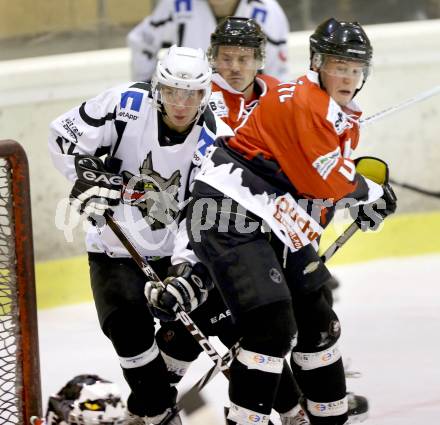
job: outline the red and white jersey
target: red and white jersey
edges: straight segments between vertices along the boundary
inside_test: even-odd
[[[263,74],[256,76],[255,81],[255,88],[251,99],[246,101],[243,93],[232,88],[220,74],[214,73],[212,80],[212,92],[209,103],[211,110],[231,128],[235,131],[244,121],[252,110],[257,104],[260,98],[265,95],[269,89],[277,86],[279,82],[276,78]]]
[[[343,109],[319,86],[317,72],[309,71],[307,75],[292,82],[281,84],[262,99],[258,108],[253,111],[246,123],[236,132],[236,136],[229,141],[229,146],[251,158],[261,153],[266,158],[275,160],[299,193],[312,198],[333,199],[338,200],[356,189],[354,180],[355,166],[350,157],[352,150],[356,148],[359,140],[359,120],[361,113],[357,105],[352,101],[348,107]]]
[[[383,193],[381,186],[355,173],[355,164],[349,156],[359,141],[359,119],[361,112],[353,101],[345,108],[341,108],[319,85],[317,72],[309,71],[306,75],[295,81],[281,84],[267,93],[253,110],[243,126],[238,129],[234,137],[217,141],[213,147],[209,148],[200,173],[195,179],[204,182],[240,203],[245,208],[262,218],[285,244],[296,250],[311,242],[315,245],[327,222],[326,210],[334,207],[335,202],[350,195],[354,202],[364,203],[376,201]]]
[[[210,36],[214,31],[218,22],[207,0],[159,0],[152,14],[139,23],[128,35],[127,40],[132,52],[132,76],[135,81],[147,81],[151,79],[157,63],[157,55],[160,49],[175,44],[186,47],[201,48],[206,51],[210,43]],[[283,81],[289,79],[287,56],[287,42],[289,30],[289,24],[284,12],[276,0],[239,0],[233,16],[252,18],[260,25],[267,37],[265,67],[264,72],[278,78]]]

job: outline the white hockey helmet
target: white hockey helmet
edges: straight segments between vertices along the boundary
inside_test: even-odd
[[[125,406],[122,400],[121,392],[118,386],[95,375],[79,375],[68,382],[56,395],[49,398],[49,402],[48,411],[46,415],[46,421],[48,425],[60,424],[75,425],[121,425],[125,422],[126,414]]]
[[[164,58],[158,62],[152,81],[152,90],[155,103],[159,108],[162,106],[162,100],[160,90],[162,86],[191,91],[197,91],[202,90],[203,94],[199,109],[199,114],[203,112],[207,105],[211,94],[211,84],[212,70],[205,54],[201,48],[197,49],[186,47],[179,47],[173,44],[169,49]]]

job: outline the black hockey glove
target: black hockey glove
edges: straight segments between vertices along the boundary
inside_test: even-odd
[[[377,158],[371,157],[362,157],[355,160],[356,168],[356,172],[382,186],[384,192],[381,198],[374,202],[356,207],[350,209],[350,213],[360,229],[363,231],[372,230],[377,230],[384,219],[395,212],[397,207],[397,198],[392,188],[389,183],[389,170],[387,164],[383,161]]]
[[[75,157],[75,167],[78,178],[75,182],[70,194],[70,203],[80,214],[85,213],[94,224],[102,225],[103,215],[106,210],[116,205],[120,202],[122,185],[122,177],[107,171],[102,161],[99,157],[83,155],[79,155]]]
[[[163,283],[152,281],[148,281],[145,286],[145,295],[149,304],[150,310],[155,317],[163,321],[172,321],[176,320],[179,304],[185,312],[189,313],[206,301],[209,292],[214,286],[211,278],[205,266],[201,263],[197,263],[193,266],[189,263],[182,263],[171,267],[168,270],[169,277],[166,278]]]

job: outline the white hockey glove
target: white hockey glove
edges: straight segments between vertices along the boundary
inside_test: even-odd
[[[389,172],[388,165],[383,161],[374,157],[361,157],[355,160],[356,168],[356,172],[382,186],[384,194],[377,201],[367,204],[352,208],[350,213],[360,229],[363,231],[370,230],[377,230],[384,219],[395,212],[397,207],[397,198],[392,188],[389,183]]]
[[[70,194],[70,203],[80,214],[84,213],[89,217],[94,224],[101,225],[103,220],[103,215],[106,210],[116,205],[120,202],[122,185],[122,177],[107,171],[102,161],[99,157],[84,155],[79,155],[75,157],[75,167],[78,178],[75,182]]]
[[[153,281],[148,281],[145,286],[145,295],[149,304],[150,310],[155,317],[163,321],[175,321],[179,306],[186,312],[189,313],[206,301],[209,292],[214,286],[208,271],[202,263],[197,263],[193,266],[189,263],[182,263],[171,267],[167,270],[169,275],[162,283]]]

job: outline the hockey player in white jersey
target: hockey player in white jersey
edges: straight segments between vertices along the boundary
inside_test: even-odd
[[[158,63],[151,86],[146,83],[131,83],[110,89],[55,119],[50,126],[49,148],[54,164],[73,184],[70,196],[71,204],[90,217],[98,226],[90,226],[86,238],[92,290],[101,328],[111,341],[118,356],[124,376],[131,390],[127,403],[128,410],[126,424],[159,424],[170,415],[175,404],[176,390],[171,386],[167,369],[154,335],[154,320],[148,308],[144,294],[145,276],[113,233],[105,224],[102,216],[105,210],[111,209],[114,218],[130,237],[139,252],[151,261],[158,276],[177,276],[193,289],[190,309],[203,301],[206,294],[205,288],[196,286],[192,278],[209,286],[209,277],[201,264],[194,264],[194,258],[169,270],[171,256],[175,247],[178,215],[184,203],[193,171],[197,168],[205,149],[220,135],[233,134],[231,130],[206,107],[209,99],[212,72],[206,57],[201,49],[172,46],[163,60]],[[180,418],[176,415],[169,424],[180,425]],[[108,154],[105,164],[99,157]]]
[[[134,28],[128,35],[127,40],[132,52],[132,74],[134,79],[140,81],[147,81],[151,79],[156,63],[159,50],[172,44],[197,48],[207,49],[210,42],[210,36],[219,22],[228,16],[236,16],[254,19],[262,28],[267,38],[265,73],[282,80],[286,80],[293,76],[288,73],[287,62],[287,41],[289,30],[289,25],[283,10],[276,0],[160,0],[151,15],[147,17]]]

